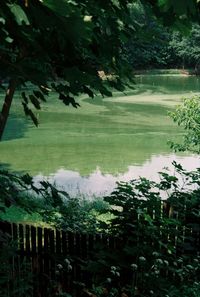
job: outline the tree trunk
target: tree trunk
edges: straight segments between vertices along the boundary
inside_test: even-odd
[[[195,73],[198,77],[200,74],[200,60],[198,60],[195,66]]]
[[[10,109],[12,102],[15,90],[17,85],[17,81],[13,79],[12,78],[9,82],[8,88],[6,92],[6,94],[3,105],[2,110],[0,114],[0,140],[2,140],[2,138],[7,121],[9,114]]]

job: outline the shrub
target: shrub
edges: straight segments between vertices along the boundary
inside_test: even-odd
[[[174,162],[176,175],[172,176],[165,172],[160,173],[161,177],[160,182],[156,183],[143,178],[126,183],[119,183],[117,187],[110,196],[104,198],[111,206],[111,212],[113,216],[110,223],[107,227],[110,233],[118,237],[117,245],[116,249],[103,247],[96,253],[96,260],[90,262],[88,268],[89,270],[94,272],[94,283],[100,283],[110,291],[109,296],[120,296],[123,292],[130,296],[140,296],[144,297],[151,296],[175,296],[173,292],[180,292],[176,295],[188,292],[194,287],[197,292],[200,279],[200,268],[199,247],[198,242],[195,243],[191,235],[191,230],[198,233],[200,228],[200,190],[199,185],[200,169],[193,172],[187,172],[179,165]],[[111,292],[115,289],[115,294]],[[105,277],[107,274],[107,281]]]

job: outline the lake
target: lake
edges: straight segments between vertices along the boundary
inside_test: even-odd
[[[56,94],[51,94],[48,102],[43,104],[41,112],[35,111],[40,123],[38,128],[34,127],[30,120],[26,119],[23,115],[19,95],[16,96],[13,104],[9,121],[7,125],[3,140],[0,144],[0,163],[6,168],[19,172],[29,172],[38,180],[44,177],[56,182],[73,195],[81,194],[90,195],[102,195],[111,191],[115,186],[116,181],[123,180],[129,180],[139,176],[143,176],[154,179],[158,178],[157,172],[164,167],[170,167],[173,160],[180,162],[188,169],[193,169],[200,166],[198,156],[183,154],[174,154],[170,149],[167,143],[168,140],[180,140],[183,132],[180,128],[176,126],[168,116],[168,112],[181,102],[181,98],[192,96],[200,92],[200,81],[198,77],[192,76],[170,75],[140,75],[135,78],[136,82],[134,90],[127,90],[124,94],[115,92],[113,97],[105,98],[98,96],[93,99],[83,97],[79,98],[81,108],[66,107],[57,99]]]

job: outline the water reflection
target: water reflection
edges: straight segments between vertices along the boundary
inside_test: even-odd
[[[128,181],[132,179],[140,177],[145,177],[157,181],[159,180],[159,176],[158,172],[163,170],[163,168],[168,168],[173,175],[174,168],[172,164],[172,161],[179,163],[187,170],[193,170],[200,166],[200,160],[196,155],[181,157],[174,154],[169,155],[154,155],[150,160],[146,162],[141,166],[129,166],[127,172],[118,175],[104,174],[102,173],[100,168],[98,168],[88,176],[81,176],[79,172],[67,170],[62,168],[57,171],[56,173],[52,174],[48,177],[46,177],[40,174],[35,177],[35,181],[37,182],[43,179],[47,180],[52,183],[55,183],[57,187],[61,188],[68,192],[71,196],[75,196],[79,195],[88,197],[97,196],[102,196],[110,193],[115,187],[117,181]]]

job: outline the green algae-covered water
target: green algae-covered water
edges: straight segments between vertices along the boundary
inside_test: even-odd
[[[136,77],[135,90],[129,90],[124,94],[115,92],[113,97],[107,98],[98,97],[91,99],[84,97],[79,99],[82,108],[66,107],[57,99],[56,95],[52,93],[47,103],[43,104],[41,112],[36,111],[40,124],[38,128],[34,127],[32,123],[24,117],[18,95],[15,97],[9,121],[7,125],[3,140],[0,144],[0,163],[6,168],[21,172],[28,172],[38,178],[47,177],[55,181],[69,191],[75,191],[100,194],[112,190],[117,180],[128,180],[138,176],[155,177],[156,172],[167,166],[175,159],[189,169],[200,166],[198,157],[190,155],[175,155],[170,150],[166,140],[180,140],[183,131],[175,125],[168,116],[168,112],[181,102],[181,98],[192,96],[200,93],[200,78],[193,76],[169,75],[141,75]]]

